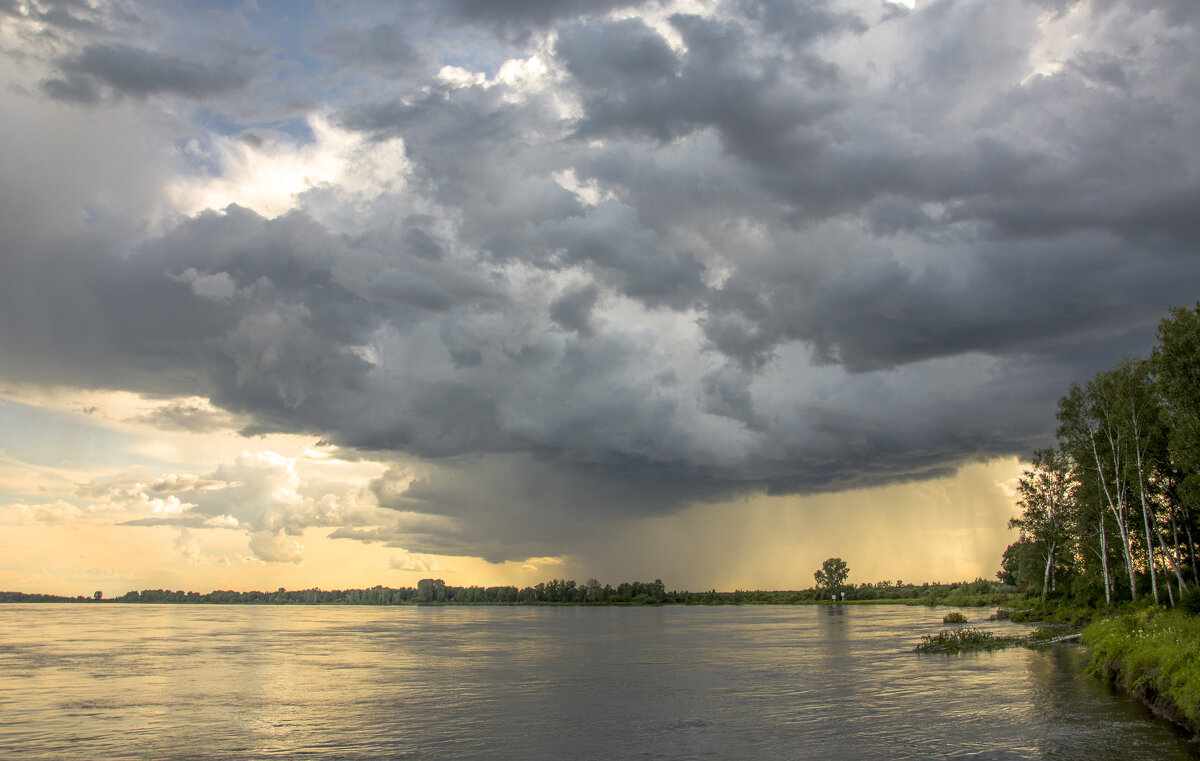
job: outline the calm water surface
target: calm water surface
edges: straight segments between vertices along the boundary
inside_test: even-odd
[[[1090,761],[1200,758],[1179,734],[1081,672],[1082,649],[1065,645],[1044,652],[1018,649],[961,656],[912,654],[920,635],[940,631],[943,610],[892,606],[587,608],[478,607],[456,608],[165,606],[0,604],[0,759],[572,759],[1086,759]],[[993,629],[1025,629],[1000,622]]]

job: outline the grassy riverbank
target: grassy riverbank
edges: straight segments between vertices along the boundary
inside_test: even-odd
[[[1015,607],[998,609],[994,617],[1020,622],[1041,623],[1042,627],[1028,635],[1006,635],[970,627],[949,629],[938,634],[925,636],[914,650],[927,653],[952,653],[991,650],[1015,646],[1039,646],[1059,641],[1073,632],[1082,631],[1081,641],[1089,648],[1088,672],[1105,680],[1114,688],[1139,699],[1157,713],[1188,729],[1200,742],[1200,616],[1194,611],[1200,604],[1188,598],[1184,608],[1170,609],[1139,603],[1124,603],[1117,609],[1096,609],[1063,602],[1017,599]]]
[[[1176,610],[1148,609],[1139,612],[1099,619],[1084,629],[1083,640],[1090,650],[1089,667],[1092,673],[1108,680],[1110,684],[1141,699],[1159,713],[1186,727],[1200,738],[1200,617]]]

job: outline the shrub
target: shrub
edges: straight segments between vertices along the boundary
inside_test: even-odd
[[[943,618],[943,623],[948,624],[967,623],[968,621],[964,614],[959,611],[952,611]]]
[[[1178,607],[1183,611],[1191,615],[1200,615],[1200,588],[1194,586],[1181,596]]]

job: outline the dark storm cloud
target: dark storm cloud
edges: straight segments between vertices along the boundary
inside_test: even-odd
[[[1196,4],[1187,0],[1154,0],[1146,5],[1158,10],[1169,25],[1173,26],[1194,25],[1200,21],[1200,8]]]
[[[232,422],[227,414],[192,404],[174,403],[159,408],[148,414],[136,418],[135,422],[144,423],[164,430],[179,430],[197,433],[207,432],[230,428]]]
[[[567,264],[588,262],[615,276],[617,287],[625,294],[651,304],[686,301],[688,295],[702,289],[701,277],[703,266],[689,253],[681,252],[673,256],[662,250],[657,234],[641,225],[636,210],[623,204],[607,203],[589,210],[585,214],[546,222],[541,225],[539,240],[546,248],[563,251],[562,261]]]
[[[674,52],[659,34],[639,19],[626,19],[598,25],[582,25],[566,30],[557,43],[558,54],[563,58],[567,69],[584,86],[623,90],[632,85],[640,85],[647,81],[659,81],[675,77],[679,65]]]
[[[64,79],[58,78],[44,80],[41,84],[42,91],[48,96],[57,100],[88,105],[96,104],[101,101],[101,94],[94,81],[87,77],[75,76],[69,76]]]
[[[42,87],[51,97],[92,103],[100,86],[110,87],[117,94],[140,98],[164,93],[199,100],[241,89],[247,85],[253,75],[252,59],[245,55],[227,55],[219,61],[205,61],[119,44],[94,44],[61,61],[59,67],[66,79],[48,79]]]
[[[498,3],[487,0],[440,0],[435,4],[436,12],[452,22],[488,28],[517,42],[525,41],[534,30],[542,29],[559,21],[585,17],[602,16],[615,9],[634,8],[646,4],[645,0],[513,0],[509,2]]]
[[[662,37],[639,21],[621,21],[577,27],[564,37],[557,51],[580,84],[586,115],[576,129],[581,137],[624,136],[649,137],[666,142],[708,127],[717,130],[728,152],[756,163],[785,161],[792,168],[812,149],[815,138],[804,131],[817,118],[838,108],[829,88],[839,77],[837,66],[823,64],[802,53],[790,58],[757,55],[743,25],[678,14],[670,19],[689,50],[678,65]]]
[[[409,26],[398,21],[361,28],[344,26],[329,30],[315,47],[315,52],[329,57],[346,69],[362,67],[377,71],[387,76],[399,76],[407,74],[422,60],[420,52],[410,39],[412,32]]]
[[[551,304],[549,313],[552,320],[563,328],[577,332],[580,336],[591,336],[593,331],[590,321],[592,311],[596,304],[599,294],[598,288],[592,283],[569,291],[565,293]]]
[[[522,235],[528,225],[578,212],[580,207],[573,195],[522,161],[545,161],[537,156],[540,140],[531,146],[527,131],[537,129],[553,134],[557,129],[544,98],[533,97],[517,102],[505,98],[509,91],[504,87],[453,87],[440,82],[413,97],[351,106],[338,116],[343,127],[366,133],[376,141],[401,136],[416,173],[433,188],[438,200],[472,212],[465,222],[472,228],[501,242],[507,236]]]
[[[689,16],[655,4],[653,16],[607,12],[626,3],[440,3],[418,40],[412,18],[353,19],[317,46],[334,61],[347,87],[327,89],[332,122],[362,138],[362,155],[403,145],[405,170],[381,191],[318,185],[297,198],[302,210],[272,220],[238,207],[203,214],[126,247],[89,232],[9,253],[0,287],[0,346],[11,378],[204,397],[245,421],[247,432],[306,431],[368,456],[434,458],[382,478],[371,493],[400,516],[394,526],[345,529],[338,535],[422,550],[514,558],[560,548],[594,521],[678,510],[695,501],[868,487],[946,475],[967,462],[1027,452],[1051,440],[1056,396],[1126,353],[1144,353],[1168,305],[1194,303],[1200,278],[1200,150],[1192,3],[939,2],[893,13],[870,2],[759,3],[737,0]],[[146,94],[238,98],[252,68],[184,52],[170,62],[146,49],[95,43],[65,57],[44,90],[61,100],[102,100],[110,88],[130,96],[123,106],[147,108]],[[162,411],[158,425],[204,425],[185,410]]]
[[[434,260],[441,259],[444,253],[440,244],[427,233],[418,227],[414,226],[407,229],[404,236],[404,241],[416,256],[427,259]]]
[[[381,542],[419,552],[479,555],[493,562],[539,555],[549,546],[582,548],[593,530],[611,521],[681,509],[695,499],[710,499],[718,495],[733,496],[741,491],[737,486],[676,463],[628,463],[595,464],[548,461],[522,455],[507,455],[498,457],[463,459],[443,463],[429,476],[409,484],[403,473],[390,471],[370,485],[382,506],[402,513],[394,523],[368,532],[344,531],[333,536]],[[496,504],[507,505],[505,511],[497,511]]]
[[[367,365],[348,349],[372,322],[365,305],[348,298],[332,280],[330,269],[341,244],[300,214],[267,221],[247,210],[232,207],[222,214],[207,212],[129,256],[119,256],[72,241],[51,252],[38,252],[6,263],[15,276],[4,282],[5,329],[0,332],[6,355],[38,358],[19,371],[33,381],[77,373],[82,366],[89,384],[159,393],[198,393],[235,406],[238,399],[253,400],[283,413],[311,394],[321,397],[320,384],[351,384]]]
[[[757,23],[760,31],[768,35],[778,35],[792,45],[801,45],[841,32],[865,32],[869,27],[856,13],[834,10],[830,3],[819,0],[805,3],[781,3],[770,0],[742,0],[735,5],[748,19]]]
[[[1148,292],[1164,303],[1188,303],[1200,279],[1200,264],[1190,250],[1163,251],[1153,247],[1133,246],[1106,235],[1083,233],[1050,243],[1025,241],[1013,244],[987,242],[945,247],[941,257],[908,263],[884,251],[864,257],[854,265],[812,287],[801,268],[779,268],[772,273],[748,271],[734,275],[714,297],[704,331],[717,348],[747,364],[761,363],[775,346],[794,339],[809,343],[818,361],[839,364],[851,372],[880,370],[926,359],[975,351],[1002,354],[1017,351],[1044,351],[1060,342],[1077,340],[1154,317],[1156,309],[1142,306]],[[1126,288],[1113,290],[1111,283],[1120,281]]]

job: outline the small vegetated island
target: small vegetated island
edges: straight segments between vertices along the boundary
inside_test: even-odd
[[[75,597],[0,591],[0,602],[157,603],[185,604],[524,605],[924,604],[958,607],[999,606],[991,617],[1044,624],[1027,635],[1005,635],[969,624],[960,610],[944,615],[945,631],[923,639],[917,651],[950,653],[1080,640],[1090,649],[1090,671],[1200,735],[1200,575],[1195,541],[1200,527],[1200,302],[1193,308],[1176,308],[1159,324],[1156,344],[1148,357],[1129,357],[1083,384],[1073,384],[1057,404],[1057,446],[1036,451],[1018,483],[1018,515],[1009,523],[1018,536],[1003,554],[997,579],[945,584],[890,582],[848,584],[848,563],[832,556],[814,574],[815,586],[797,591],[668,591],[661,580],[606,584],[557,579],[531,586],[457,587],[438,579],[422,579],[416,587],[337,590],[211,591],[140,590],[107,600],[99,593]]]

